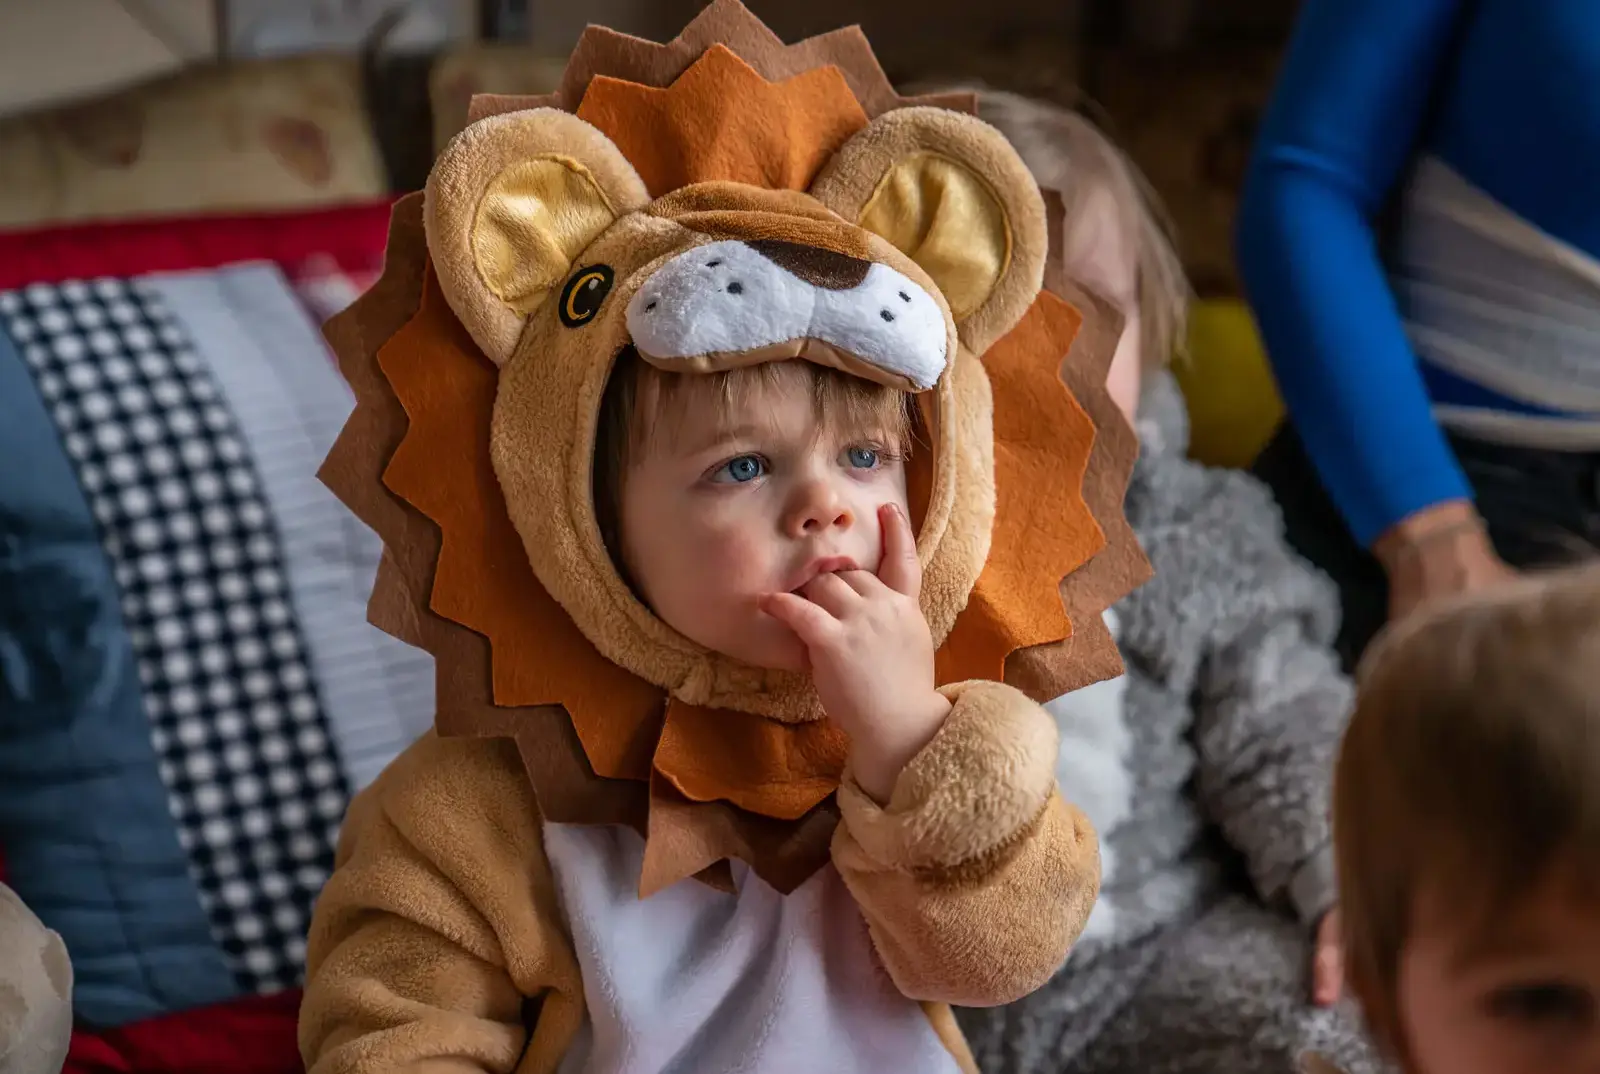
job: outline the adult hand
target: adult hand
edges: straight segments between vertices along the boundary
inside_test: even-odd
[[[1514,577],[1516,572],[1499,558],[1473,505],[1465,501],[1453,501],[1422,509],[1385,532],[1372,547],[1389,579],[1389,619],[1399,619],[1429,601],[1499,584]]]

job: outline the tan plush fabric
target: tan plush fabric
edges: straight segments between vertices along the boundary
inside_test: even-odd
[[[943,688],[956,705],[941,733],[903,772],[887,805],[878,806],[847,777],[839,795],[842,820],[833,845],[834,859],[866,915],[876,946],[897,985],[909,997],[967,1006],[1000,1005],[1038,989],[1059,968],[1083,928],[1099,888],[1098,842],[1084,814],[1061,799],[1055,787],[1056,728],[1048,713],[1017,690],[999,683],[973,682]]]
[[[953,704],[953,711],[935,738],[899,777],[891,800],[880,808],[858,789],[848,774],[839,795],[843,817],[852,839],[873,859],[890,868],[910,873],[953,869],[991,854],[1035,821],[1053,787],[1057,737],[1055,724],[1038,705],[1011,687],[992,682],[966,682],[940,690]]]
[[[622,215],[641,207],[648,198],[636,171],[607,139],[583,120],[562,111],[543,109],[490,118],[463,131],[450,143],[429,175],[425,193],[424,217],[430,257],[453,310],[491,361],[503,365],[515,351],[527,316],[538,309],[567,276],[577,255]]]
[[[428,738],[419,741],[354,802],[342,833],[336,872],[319,900],[310,944],[299,1040],[310,1074],[483,1071],[541,1074],[555,1069],[584,1016],[581,978],[543,849],[540,817],[517,747],[509,741]],[[834,836],[833,859],[864,912],[879,954],[898,987],[910,998],[930,1002],[929,1017],[959,1060],[971,1064],[941,1004],[998,1005],[1032,990],[1061,963],[1085,922],[1098,882],[1096,844],[1085,820],[1053,792],[1054,724],[1039,706],[1002,684],[975,683],[946,688],[956,707],[945,729],[908,768],[885,809],[848,786],[840,797],[845,820]],[[531,1023],[523,1022],[528,1000],[540,1001]]]
[[[812,193],[840,215],[868,226],[887,226],[886,238],[901,237],[908,255],[943,284],[952,284],[962,344],[979,355],[1019,322],[1040,291],[1049,243],[1044,204],[1030,173],[1000,132],[975,118],[938,108],[912,107],[885,114],[839,151],[812,186]],[[1004,230],[1002,252],[995,249],[997,237],[987,234],[996,223]],[[945,198],[953,186],[966,197]]]
[[[925,419],[936,429],[934,442],[961,445],[962,450],[944,453],[932,462],[945,465],[952,471],[943,481],[952,490],[947,507],[941,500],[937,472],[926,479],[933,484],[919,535],[919,549],[931,545],[937,536],[940,557],[925,556],[920,601],[936,643],[943,648],[959,621],[990,553],[997,494],[993,430],[994,400],[990,381],[977,357],[959,350],[944,381],[951,402],[939,409],[924,406]],[[908,491],[916,492],[916,478],[928,469],[914,453],[908,479]],[[932,528],[942,521],[942,531]]]
[[[564,933],[542,844],[539,814],[514,744],[503,740],[454,740],[428,736],[414,745],[353,802],[342,832],[335,873],[319,899],[308,947],[307,983],[300,1020],[300,1046],[310,1074],[395,1074],[402,1071],[552,1072],[583,1019],[583,999],[577,962]],[[524,1024],[524,999],[543,998],[527,1057],[518,1063],[531,1038]]]

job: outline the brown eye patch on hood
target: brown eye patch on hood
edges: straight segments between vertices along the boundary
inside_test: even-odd
[[[798,278],[814,286],[831,290],[848,290],[858,286],[866,279],[872,261],[839,253],[823,248],[773,239],[749,240],[746,245]]]

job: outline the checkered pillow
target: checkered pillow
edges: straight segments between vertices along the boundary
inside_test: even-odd
[[[348,784],[330,752],[326,722],[288,595],[283,555],[250,456],[199,355],[155,294],[130,281],[100,280],[0,294],[0,323],[19,348],[58,429],[112,560],[126,626],[139,669],[151,735],[182,848],[192,856],[202,905],[246,990],[290,987],[302,959],[311,902],[329,873],[337,824],[347,804]]]
[[[10,358],[12,403],[55,431],[55,443],[0,430],[0,447],[25,468],[0,478],[0,540],[25,551],[8,566],[0,556],[0,591],[11,581],[11,604],[0,595],[0,653],[9,633],[21,658],[11,670],[1,658],[0,735],[0,834],[19,893],[68,940],[78,973],[78,1007],[87,1021],[113,1025],[183,1007],[293,987],[301,975],[311,906],[330,870],[337,831],[350,795],[431,721],[431,669],[422,655],[394,644],[364,622],[364,604],[380,549],[313,478],[350,405],[308,316],[277,269],[257,264],[208,272],[29,286],[0,294],[0,373]],[[36,614],[63,589],[50,530],[49,514],[75,511],[98,546],[98,568],[75,545],[70,600],[49,617]],[[100,607],[80,650],[65,653],[106,685],[99,697],[62,673],[62,638],[29,633],[30,617],[46,632],[73,621],[79,607]],[[65,490],[32,485],[27,459],[73,475],[77,508],[40,506]],[[44,793],[14,795],[7,770],[30,770]],[[119,847],[106,810],[121,810],[137,838]],[[115,676],[117,660],[129,659],[137,675]],[[62,678],[55,693],[38,684]]]

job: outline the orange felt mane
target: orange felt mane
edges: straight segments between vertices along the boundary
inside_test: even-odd
[[[547,820],[630,824],[646,835],[644,893],[693,874],[724,884],[727,858],[741,857],[774,886],[788,891],[824,862],[846,742],[827,722],[789,723],[689,706],[604,659],[536,580],[507,512],[488,452],[497,375],[449,309],[421,255],[420,219],[414,204],[397,209],[383,281],[327,329],[359,405],[323,470],[324,480],[386,539],[387,555],[372,598],[375,623],[436,654],[440,733],[516,737]],[[996,510],[988,562],[935,662],[939,682],[1005,678],[1042,701],[1120,667],[1098,613],[1143,577],[1146,566],[1119,509],[1133,455],[1129,434],[1100,386],[1113,335],[1091,333],[1095,354],[1084,353],[1084,311],[1046,291],[1014,329],[981,356],[994,396]],[[720,179],[802,190],[843,141],[889,104],[876,69],[863,72],[859,34],[837,38],[853,69],[817,64],[774,81],[763,75],[812,42],[785,48],[734,0],[718,0],[674,43],[613,50],[614,71],[582,80],[577,114],[599,128],[630,158],[654,197],[693,182]],[[591,29],[574,55],[574,68],[605,52],[610,31]],[[699,36],[743,46],[703,45],[681,72],[662,62]],[[475,114],[517,105],[484,101]],[[1081,571],[1095,557],[1103,569]],[[666,85],[642,84],[653,73]]]

